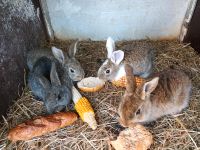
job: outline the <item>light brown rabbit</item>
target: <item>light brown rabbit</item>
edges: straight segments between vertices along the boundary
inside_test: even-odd
[[[179,113],[183,109],[187,107],[189,102],[189,98],[191,91],[191,81],[188,76],[184,73],[180,71],[173,69],[169,69],[161,72],[156,76],[155,76],[149,80],[137,87],[135,83],[132,67],[126,63],[125,67],[126,75],[128,83],[126,89],[126,91],[119,106],[118,112],[120,117],[119,121],[121,125],[126,127],[130,126],[135,123],[144,123],[148,122],[153,121],[165,115]]]

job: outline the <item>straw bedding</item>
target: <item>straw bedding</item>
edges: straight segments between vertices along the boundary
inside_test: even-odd
[[[42,102],[36,101],[27,87],[25,87],[21,96],[9,109],[7,115],[1,123],[0,134],[0,149],[27,149],[31,150],[42,149],[67,149],[86,150],[97,149],[101,150],[110,148],[107,141],[110,139],[115,139],[116,137],[122,129],[117,122],[117,110],[121,97],[124,93],[124,89],[115,87],[109,83],[106,83],[105,87],[100,91],[95,93],[81,93],[90,100],[95,111],[98,124],[98,128],[94,131],[79,119],[73,125],[39,137],[23,142],[23,141],[11,143],[5,138],[9,129],[20,123],[36,116],[45,114],[45,110],[43,106]],[[144,44],[148,44],[155,50],[154,71],[159,71],[173,65],[176,69],[180,69],[186,72],[192,80],[193,85],[190,106],[181,113],[174,116],[166,116],[152,123],[145,125],[148,130],[154,135],[154,143],[151,147],[151,149],[198,149],[200,146],[200,56],[188,45],[179,44],[177,41],[156,41],[144,40],[142,41],[125,41],[117,43],[117,48],[120,48],[128,43],[137,46]],[[96,76],[98,68],[100,67],[101,61],[106,55],[105,42],[100,42],[84,41],[80,43],[76,57],[81,63],[86,73],[86,77],[91,76]],[[53,45],[66,50],[71,41],[62,42],[58,41],[51,43],[44,43],[42,47],[50,47]]]

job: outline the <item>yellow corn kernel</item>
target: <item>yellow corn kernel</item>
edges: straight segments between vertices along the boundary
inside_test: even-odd
[[[139,77],[135,77],[136,82],[136,86],[140,86],[143,82],[144,84],[145,79]]]
[[[75,108],[78,113],[80,117],[84,122],[88,123],[88,124],[94,131],[97,127],[97,123],[95,119],[95,116],[94,111],[90,103],[86,98],[81,96],[81,95],[75,87],[72,88],[73,94],[73,100],[75,104]]]
[[[88,100],[84,97],[82,97],[82,98],[78,100],[79,101],[75,104],[75,108],[78,113],[83,121],[85,121],[84,118],[84,114],[85,112],[89,112],[94,113],[93,109],[90,104]]]
[[[114,80],[113,79],[112,84],[118,87],[126,87],[127,81],[126,80],[126,76],[121,77],[119,80]],[[136,86],[138,86],[144,82],[145,80],[144,79],[139,77],[135,77],[136,82]]]

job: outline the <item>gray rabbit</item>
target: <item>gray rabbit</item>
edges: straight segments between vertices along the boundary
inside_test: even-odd
[[[126,55],[125,57],[124,51],[120,50],[115,50],[115,45],[114,41],[110,36],[107,40],[106,44],[107,52],[107,58],[101,66],[98,71],[98,77],[106,81],[108,81],[117,80],[126,75],[124,67],[124,64],[127,63],[131,65],[131,66],[134,70],[134,75],[140,76],[140,77],[144,78],[148,77],[151,73],[152,72],[153,52],[149,47],[145,47],[145,46],[138,48],[133,47],[130,52],[130,55]]]
[[[85,74],[83,69],[80,64],[79,61],[76,60],[75,56],[77,49],[77,41],[73,43],[72,42],[69,49],[67,54],[67,52],[63,52],[62,50],[55,47],[52,47],[52,51],[51,51],[48,49],[38,49],[31,51],[28,52],[27,57],[27,63],[29,70],[32,70],[34,65],[39,58],[43,56],[45,56],[51,59],[52,59],[56,58],[62,65],[63,63],[64,68],[68,71],[68,74],[73,81],[78,81],[82,79],[83,79]]]
[[[56,60],[57,59],[53,60],[49,58],[45,57],[40,57],[35,63],[35,64],[30,72],[28,76],[28,85],[30,89],[31,89],[33,93],[39,100],[43,101],[46,107],[48,113],[52,114],[53,113],[58,112],[65,108],[70,102],[72,98],[72,85],[73,85],[72,81],[69,76],[67,71],[64,68],[61,63]]]

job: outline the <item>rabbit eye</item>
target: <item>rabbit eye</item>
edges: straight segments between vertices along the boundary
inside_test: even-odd
[[[59,101],[61,98],[61,96],[59,94],[58,97]]]
[[[136,113],[136,115],[139,115],[141,112],[139,108]]]
[[[107,69],[106,72],[106,74],[109,74],[110,73],[110,69]]]
[[[71,68],[70,67],[70,72],[72,73],[76,72]]]

